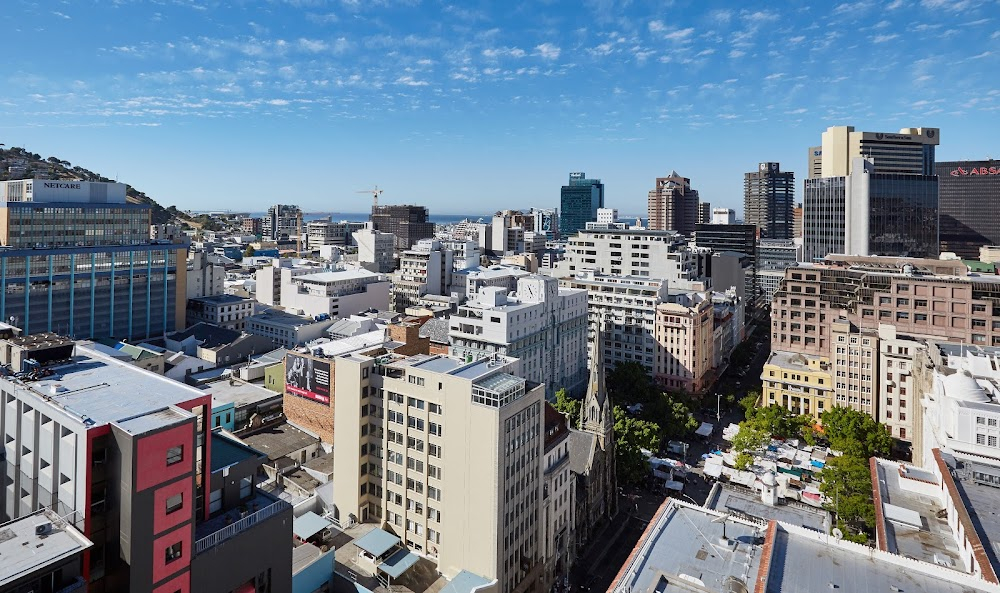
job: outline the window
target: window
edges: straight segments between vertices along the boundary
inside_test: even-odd
[[[178,494],[168,498],[166,502],[166,514],[170,514],[181,509],[183,506],[183,494]]]
[[[248,476],[240,479],[240,500],[245,499],[250,497],[252,493],[252,478]]]
[[[976,438],[977,440],[977,444],[980,445],[985,445],[986,443],[986,435],[982,434],[977,434]]]
[[[222,509],[222,489],[210,491],[210,500],[209,509],[210,513],[216,512]]]
[[[172,562],[181,558],[182,552],[182,542],[178,542],[166,548],[165,555],[165,560],[167,564]]]
[[[183,461],[183,446],[178,446],[176,447],[172,447],[167,450],[166,459],[166,464],[169,466],[179,463]]]

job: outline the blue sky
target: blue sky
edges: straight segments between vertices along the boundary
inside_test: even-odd
[[[775,161],[804,178],[807,150],[830,124],[884,132],[915,125],[943,128],[938,159],[1000,157],[1000,0],[911,0],[836,2],[583,1],[443,2],[436,0],[65,0],[4,0],[0,16],[7,58],[0,93],[0,142],[62,158],[133,184],[162,203],[193,209],[259,210],[276,201],[298,203],[308,210],[364,211],[368,198],[353,192],[378,184],[387,203],[422,203],[439,213],[485,213],[501,207],[558,206],[559,187],[573,170],[605,181],[608,205],[626,213],[645,213],[646,194],[656,178],[674,170],[690,178],[704,200],[742,212],[742,176],[760,161]]]

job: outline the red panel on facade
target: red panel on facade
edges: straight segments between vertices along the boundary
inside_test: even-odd
[[[195,425],[187,424],[165,431],[138,438],[136,448],[136,474],[135,479],[137,492],[175,479],[194,470],[193,460],[196,455]],[[182,447],[182,458],[180,462],[168,465],[168,452],[172,447]]]
[[[153,572],[153,582],[157,582],[189,567],[193,552],[192,541],[192,529],[188,527],[183,527],[153,540],[153,556],[152,560]],[[166,557],[168,548],[180,542],[180,555],[168,563]]]
[[[193,509],[195,502],[192,479],[183,478],[179,481],[157,488],[154,492],[154,504],[153,513],[154,519],[153,534],[159,534],[182,523],[191,521],[193,517]],[[182,498],[181,507],[168,514],[167,504],[169,499],[179,494]]]
[[[190,572],[187,571],[182,574],[159,586],[154,589],[153,593],[190,593]]]

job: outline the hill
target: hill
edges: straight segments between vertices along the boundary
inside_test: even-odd
[[[103,182],[113,182],[114,180],[54,156],[43,159],[39,154],[30,152],[20,147],[5,149],[0,144],[0,181],[12,179],[38,178]],[[191,223],[191,217],[174,206],[165,208],[143,192],[126,183],[126,196],[129,203],[151,205],[151,218],[153,224],[180,223]]]

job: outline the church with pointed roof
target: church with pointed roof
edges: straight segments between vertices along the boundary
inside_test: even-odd
[[[595,341],[587,390],[582,406],[579,428],[570,431],[571,471],[576,475],[576,527],[575,534],[578,545],[583,546],[602,524],[617,512],[617,490],[615,456],[614,417],[612,404],[605,387],[605,371],[600,334]]]

